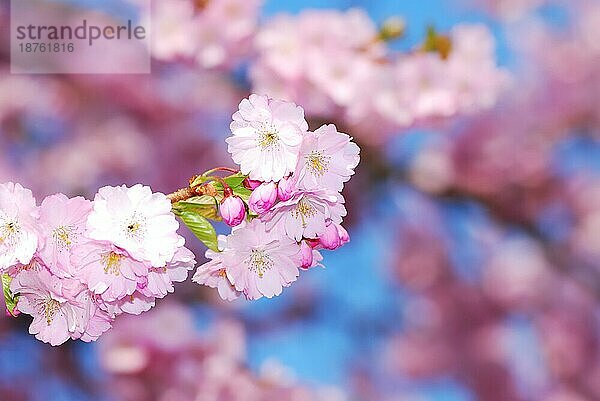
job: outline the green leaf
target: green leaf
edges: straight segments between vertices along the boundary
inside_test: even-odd
[[[240,187],[243,187],[243,183],[247,176],[240,173],[239,173],[224,178],[225,181],[232,189]]]
[[[243,185],[243,181],[245,180],[247,176],[240,173],[238,173],[222,178],[232,189]],[[214,181],[214,184],[217,189],[222,191],[222,185],[210,175],[206,176],[200,175],[195,178],[192,182],[190,187],[195,187],[209,181]]]
[[[178,212],[185,211],[195,213],[212,220],[221,221],[221,218],[218,213],[218,203],[215,197],[207,195],[203,195],[190,198],[184,201],[180,201],[173,205],[173,211],[177,214]]]
[[[18,296],[13,295],[10,290],[10,286],[12,279],[8,274],[2,274],[2,282],[3,292],[7,309],[12,316],[15,316],[14,311],[18,301]]]
[[[238,196],[244,200],[244,202],[248,203],[250,195],[251,195],[252,191],[242,186],[235,188],[233,188],[233,193]]]
[[[211,223],[204,217],[199,214],[189,210],[183,209],[174,209],[174,212],[192,232],[197,238],[205,244],[208,248],[218,252],[218,244],[216,231]]]
[[[202,195],[200,196],[196,196],[179,202],[175,205],[186,206],[196,206],[211,207],[217,205],[216,199],[209,195]]]
[[[247,176],[238,173],[224,178],[223,179],[232,190],[234,190],[237,188],[244,188],[243,183]],[[215,180],[213,183],[215,190],[222,192],[223,187],[221,182]]]

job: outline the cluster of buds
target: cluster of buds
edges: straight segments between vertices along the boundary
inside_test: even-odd
[[[226,140],[233,159],[240,167],[239,173],[214,180],[222,188],[222,197],[218,203],[218,214],[232,229],[231,234],[213,239],[205,256],[211,261],[199,267],[193,279],[197,283],[216,288],[223,299],[231,300],[243,295],[250,300],[278,295],[299,276],[299,270],[322,265],[321,249],[335,250],[349,241],[349,235],[341,224],[346,211],[341,193],[344,183],[349,180],[359,162],[359,148],[347,134],[338,132],[334,125],[324,125],[313,132],[309,131],[302,108],[290,102],[271,99],[265,96],[252,95],[241,102],[231,124],[232,136]],[[210,176],[204,175],[192,181],[192,192],[206,194],[206,182],[211,185]],[[183,208],[197,207],[200,202],[213,203],[218,199],[202,196],[183,201]]]

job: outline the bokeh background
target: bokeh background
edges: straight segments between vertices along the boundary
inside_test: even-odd
[[[349,213],[347,225],[352,241],[340,250],[325,254],[326,269],[310,270],[280,296],[271,300],[223,302],[214,291],[187,281],[145,315],[119,319],[114,329],[92,345],[73,341],[55,349],[27,335],[28,317],[0,319],[0,401],[67,401],[78,400],[135,401],[476,401],[600,401],[600,2],[592,0],[391,0],[387,1],[313,0],[202,0],[161,0],[153,30],[166,29],[153,53],[152,75],[10,75],[8,39],[9,3],[0,0],[0,181],[19,181],[39,198],[57,192],[92,197],[99,186],[144,183],[166,193],[183,186],[191,175],[217,165],[231,165],[225,145],[230,117],[240,100],[253,91],[287,97],[306,107],[311,128],[330,121],[353,136],[363,149],[361,166],[345,191]],[[391,75],[378,76],[383,86],[362,84],[360,73],[365,49],[337,50],[371,33],[342,24],[339,41],[323,51],[311,38],[328,37],[329,22],[353,6],[366,12],[375,29],[400,26],[401,37],[386,41],[369,62],[376,65],[398,55],[408,58],[419,52],[431,26],[444,38],[466,23],[491,31],[467,45],[471,52],[482,51],[484,60],[455,60],[455,71],[435,69],[426,63],[394,81]],[[135,2],[70,0],[74,7],[99,8],[114,16],[145,13]],[[469,105],[431,106],[443,96],[435,91],[459,79],[471,84],[459,98]],[[180,30],[185,14],[181,2],[193,3],[203,29],[193,35]],[[375,97],[388,106],[385,88],[404,92],[402,101],[391,102],[386,114],[370,108]],[[285,75],[298,59],[310,61],[299,79]],[[405,108],[422,101],[418,117],[405,117]],[[336,60],[358,73],[338,76]],[[288,23],[273,25],[280,13],[290,14]],[[191,245],[201,262],[204,249]],[[209,15],[216,2],[224,6]],[[288,41],[277,50],[276,40]]]

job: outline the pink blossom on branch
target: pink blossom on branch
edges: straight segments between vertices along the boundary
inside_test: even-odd
[[[354,173],[354,169],[359,163],[359,147],[353,142],[351,137],[346,134],[338,132],[334,124],[321,126],[313,133],[307,133],[303,141],[296,170],[294,175],[299,188],[310,190],[325,188],[336,191],[342,191],[343,183],[349,180]]]
[[[78,266],[80,278],[94,294],[98,295],[106,302],[116,301],[132,294],[137,288],[138,277],[144,277],[148,275],[149,266],[130,257],[127,253],[108,242],[91,241],[76,248],[73,253],[73,261]]]
[[[308,125],[304,118],[304,110],[293,103],[270,99],[265,96],[252,95],[247,99],[242,100],[239,109],[233,116],[233,120],[231,124],[232,136],[226,139],[228,150],[235,162],[240,165],[241,173],[249,175],[249,179],[264,181],[278,181],[294,170],[303,136],[308,129]]]
[[[156,300],[174,291],[174,283],[184,281],[196,264],[194,254],[184,247],[184,239],[177,232],[179,226],[176,216],[210,249],[205,254],[210,261],[198,267],[192,281],[217,289],[222,299],[233,300],[242,295],[251,300],[276,296],[298,278],[300,272],[319,265],[323,258],[317,248],[335,249],[349,241],[348,234],[340,225],[346,213],[341,189],[353,174],[358,163],[360,150],[349,135],[338,132],[334,125],[326,125],[310,133],[302,108],[290,102],[253,95],[241,102],[231,124],[232,135],[227,141],[234,161],[240,163],[240,171],[227,167],[217,167],[190,179],[188,186],[166,196],[142,185],[100,188],[93,201],[57,194],[45,198],[39,208],[30,191],[11,183],[0,185],[0,217],[3,282],[11,283],[5,294],[10,314],[21,312],[35,317],[29,331],[42,341],[58,346],[70,338],[93,342],[111,328],[113,321],[123,314],[138,315],[152,308]],[[233,227],[230,235],[218,237],[210,221],[221,219]],[[226,177],[217,176],[224,171],[232,173]]]
[[[205,256],[210,260],[199,267],[198,268],[192,279],[195,283],[217,289],[220,297],[224,300],[231,301],[237,299],[242,293],[236,289],[227,277],[227,271],[224,263],[226,240],[225,236],[220,236],[219,240],[220,244],[221,252],[216,252],[211,250],[207,250]]]
[[[213,0],[205,1],[183,0],[158,0],[153,2],[151,7],[142,9],[142,20],[152,25],[153,34],[151,39],[150,48],[151,55],[157,59],[166,61],[183,60],[194,62],[203,69],[232,68],[248,55],[251,41],[257,27],[261,0]]]
[[[259,220],[255,220],[245,226],[234,231],[227,239],[227,247],[223,255],[223,261],[225,265],[227,277],[236,290],[244,293],[248,299],[258,299],[264,296],[270,298],[281,293],[283,288],[289,286],[299,275],[298,268],[294,260],[299,251],[299,246],[289,238],[279,236],[275,231],[267,231],[265,224]]]
[[[94,200],[94,208],[88,219],[88,236],[92,239],[103,241],[109,241],[124,249],[135,259],[146,261],[155,266],[160,267],[165,266],[173,257],[176,248],[183,245],[184,239],[176,233],[179,225],[171,211],[171,204],[164,194],[153,193],[149,187],[138,184],[130,188],[125,186],[117,187],[104,187],[100,189]]]

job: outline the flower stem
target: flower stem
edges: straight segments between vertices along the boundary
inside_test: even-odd
[[[218,167],[211,169],[203,173],[202,176],[206,176],[205,177],[217,171],[226,171],[235,174],[239,173],[239,170],[227,167]]]

